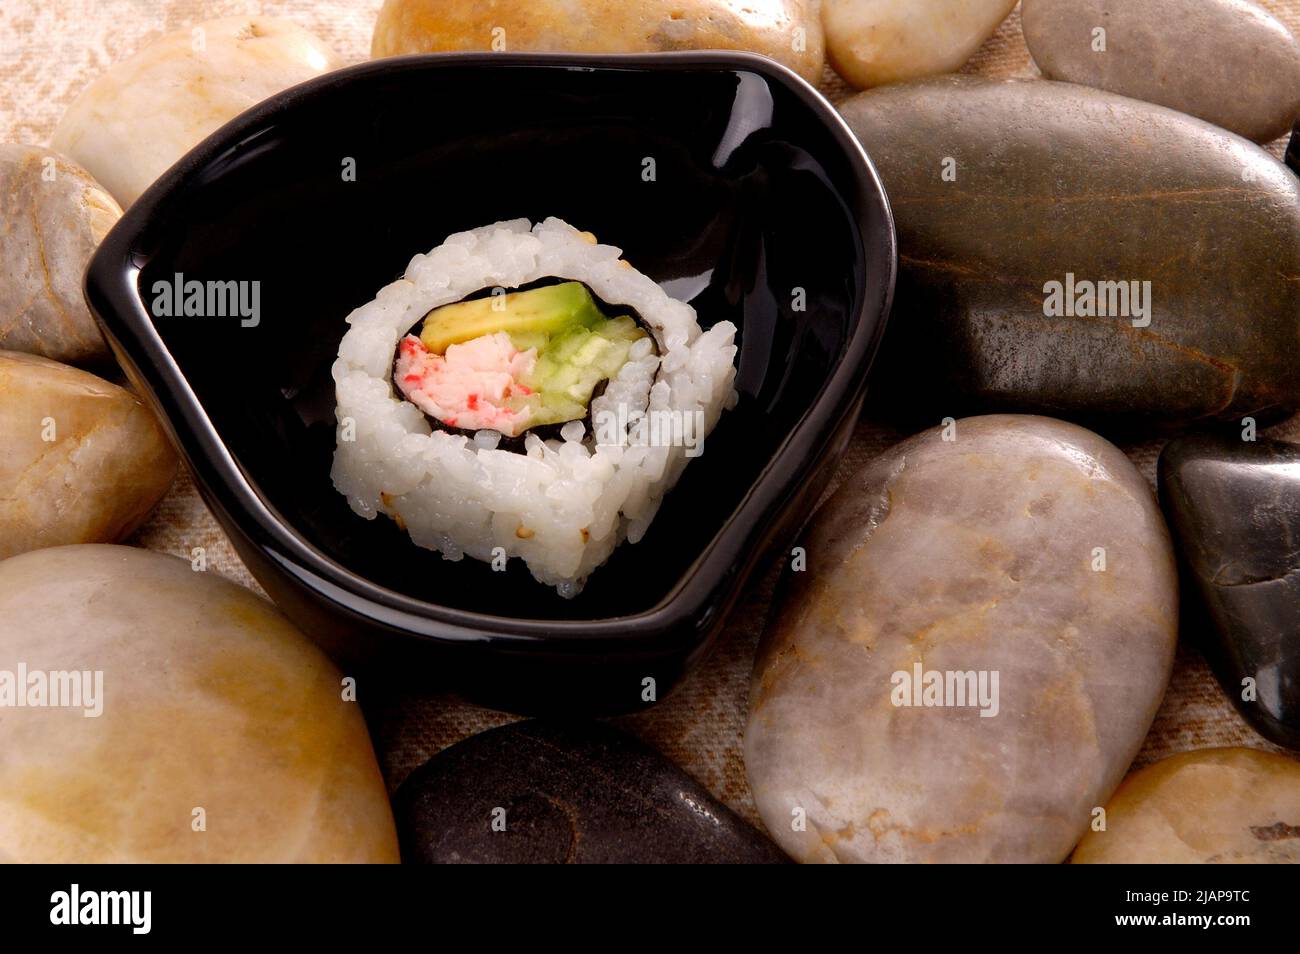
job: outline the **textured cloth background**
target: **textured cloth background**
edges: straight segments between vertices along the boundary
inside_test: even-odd
[[[4,0],[0,5],[0,140],[44,145],[66,105],[92,78],[157,35],[218,16],[254,14],[289,17],[322,37],[350,62],[367,58],[375,15],[383,0],[289,0],[263,3],[234,0]],[[617,720],[685,768],[742,815],[758,821],[744,775],[741,748],[750,667],[776,577],[759,581],[739,606],[714,653],[673,696],[649,712]],[[1141,765],[1181,750],[1235,744],[1274,749],[1239,718],[1194,649],[1180,648],[1172,683],[1136,765]],[[394,789],[412,769],[449,744],[512,718],[444,698],[402,696],[368,701],[368,710],[388,783]],[[194,546],[206,547],[210,566],[229,578],[259,589],[198,497],[187,474],[182,473],[170,494],[131,543],[187,557]],[[971,60],[964,71],[999,77],[1036,75],[1020,30],[1018,10]],[[841,467],[836,481],[903,436],[864,421]],[[1138,467],[1152,480],[1159,442],[1125,446]],[[1294,31],[1300,34],[1300,0],[1263,0]],[[851,91],[828,68],[822,90],[836,102]],[[1300,441],[1299,417],[1271,431],[1273,435]],[[1271,150],[1280,157],[1285,144],[1279,141]]]

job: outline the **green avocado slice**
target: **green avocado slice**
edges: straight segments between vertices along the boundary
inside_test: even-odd
[[[568,282],[524,291],[486,297],[442,306],[431,311],[424,319],[420,337],[426,348],[434,354],[444,354],[448,346],[504,331],[511,335],[538,335],[549,336],[577,327],[590,327],[605,319],[587,288],[580,282]]]

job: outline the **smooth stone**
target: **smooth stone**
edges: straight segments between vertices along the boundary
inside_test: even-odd
[[[90,83],[65,112],[53,134],[51,145],[83,165],[126,208],[156,179],[201,140],[240,113],[269,96],[342,65],[336,54],[316,36],[288,20],[255,16],[215,19],[162,36]]]
[[[0,496],[0,559],[43,547],[118,541],[134,532],[169,488],[177,471],[177,458],[153,413],[131,392],[78,369],[29,354],[0,351]]]
[[[91,254],[122,213],[117,203],[87,172],[59,154],[40,147],[11,144],[0,145],[0,243],[0,349],[22,351],[73,363],[107,363],[111,355],[86,305],[82,291],[82,276]]]
[[[503,0],[490,4],[467,0],[386,0],[377,18],[371,49],[373,58],[414,53],[459,51],[609,53],[631,53],[707,49],[745,50],[763,54],[781,62],[815,85],[821,80],[825,58],[822,27],[814,0],[773,0],[759,5],[745,0],[640,0],[630,3],[607,0]]]
[[[32,863],[394,862],[399,853],[386,793],[360,707],[343,699],[341,672],[267,601],[211,572],[196,572],[188,560],[121,546],[74,546],[32,552],[0,563],[0,673],[103,672],[98,716],[86,717],[87,708],[11,706],[0,720],[0,860]]]
[[[402,784],[393,801],[406,863],[782,863],[788,860],[773,843],[732,812],[683,771],[634,737],[602,723],[561,723],[525,721],[490,730],[447,748],[415,771]]]
[[[1164,523],[1148,485],[1121,451],[1095,434],[1068,423],[1040,417],[995,415],[956,421],[953,441],[942,426],[919,434],[883,454],[846,482],[818,512],[804,537],[805,571],[788,573],[755,663],[744,749],[747,773],[761,817],[774,838],[794,859],[809,862],[1062,862],[1125,774],[1157,711],[1172,669],[1177,631],[1177,572]],[[906,703],[918,665],[922,689],[929,673],[986,673],[984,705],[926,706],[924,692]]]
[[[1200,421],[1278,418],[1300,407],[1300,362],[1294,361],[1300,325],[1300,181],[1268,153],[1230,133],[1173,111],[1084,87],[1044,81],[999,82],[969,77],[948,77],[861,93],[840,108],[883,175],[898,228],[900,272],[891,321],[876,368],[878,396],[929,421],[978,410],[1043,412],[1110,429],[1174,429]],[[1065,284],[1076,281],[1075,305],[1083,298],[1077,283],[1150,282],[1149,326],[1131,305],[1129,317],[1046,316],[1054,304],[1051,283]]]
[[[1281,21],[1247,0],[1023,0],[1022,17],[1024,35],[1033,58],[1045,77],[1095,87],[1186,112],[1258,142],[1269,142],[1284,134],[1300,113],[1300,43]],[[1093,48],[1102,38],[1093,33],[1104,29],[1105,52]]]
[[[991,37],[1016,5],[1016,0],[823,0],[822,12],[828,58],[837,72],[859,89],[956,71]]]
[[[1199,435],[1172,441],[1162,453],[1159,466],[1160,494],[1184,567],[1184,594],[1192,604],[1184,617],[1233,704],[1262,735],[1280,745],[1300,750],[1300,445],[1262,439],[1247,443],[1238,437]]]
[[[1244,748],[1219,748],[1180,753],[1130,774],[1106,806],[1106,831],[1089,831],[1072,855],[1071,863],[1170,864],[1253,863],[1300,863],[1300,763],[1280,755]]]

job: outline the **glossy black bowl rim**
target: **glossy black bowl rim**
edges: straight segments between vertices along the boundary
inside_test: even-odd
[[[557,638],[609,638],[641,631],[664,635],[678,623],[712,612],[714,591],[731,563],[746,564],[732,583],[725,602],[732,603],[759,554],[753,552],[765,527],[801,489],[809,474],[794,482],[777,471],[797,472],[819,457],[865,393],[866,377],[888,320],[897,270],[896,231],[884,184],[869,157],[837,111],[813,86],[784,65],[759,54],[735,51],[676,51],[636,54],[498,53],[486,52],[419,54],[373,60],[326,73],[265,99],[225,124],[180,159],[132,204],[100,244],[85,273],[85,296],[106,338],[186,458],[200,488],[269,560],[344,613],[430,639],[458,642],[485,638],[522,644]],[[376,73],[496,66],[582,71],[747,71],[784,85],[821,119],[855,171],[856,195],[840,195],[853,221],[862,258],[885,257],[887,279],[874,296],[870,287],[856,288],[856,318],[843,355],[816,398],[745,493],[740,505],[656,606],[624,616],[568,620],[499,616],[447,607],[380,586],[327,556],[296,530],[257,491],[226,446],[154,326],[136,284],[145,262],[132,246],[174,195],[195,188],[206,167],[299,103]],[[884,226],[872,236],[865,231],[873,202]],[[587,585],[601,585],[598,568]]]

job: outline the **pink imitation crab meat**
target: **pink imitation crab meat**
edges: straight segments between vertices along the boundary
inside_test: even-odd
[[[448,346],[444,355],[434,354],[427,349],[419,337],[408,335],[400,343],[394,378],[403,395],[424,412],[451,427],[467,430],[491,429],[509,437],[519,436],[528,427],[531,411],[525,399],[533,392],[521,382],[532,374],[537,360],[536,349],[517,350],[506,332],[498,332]]]

